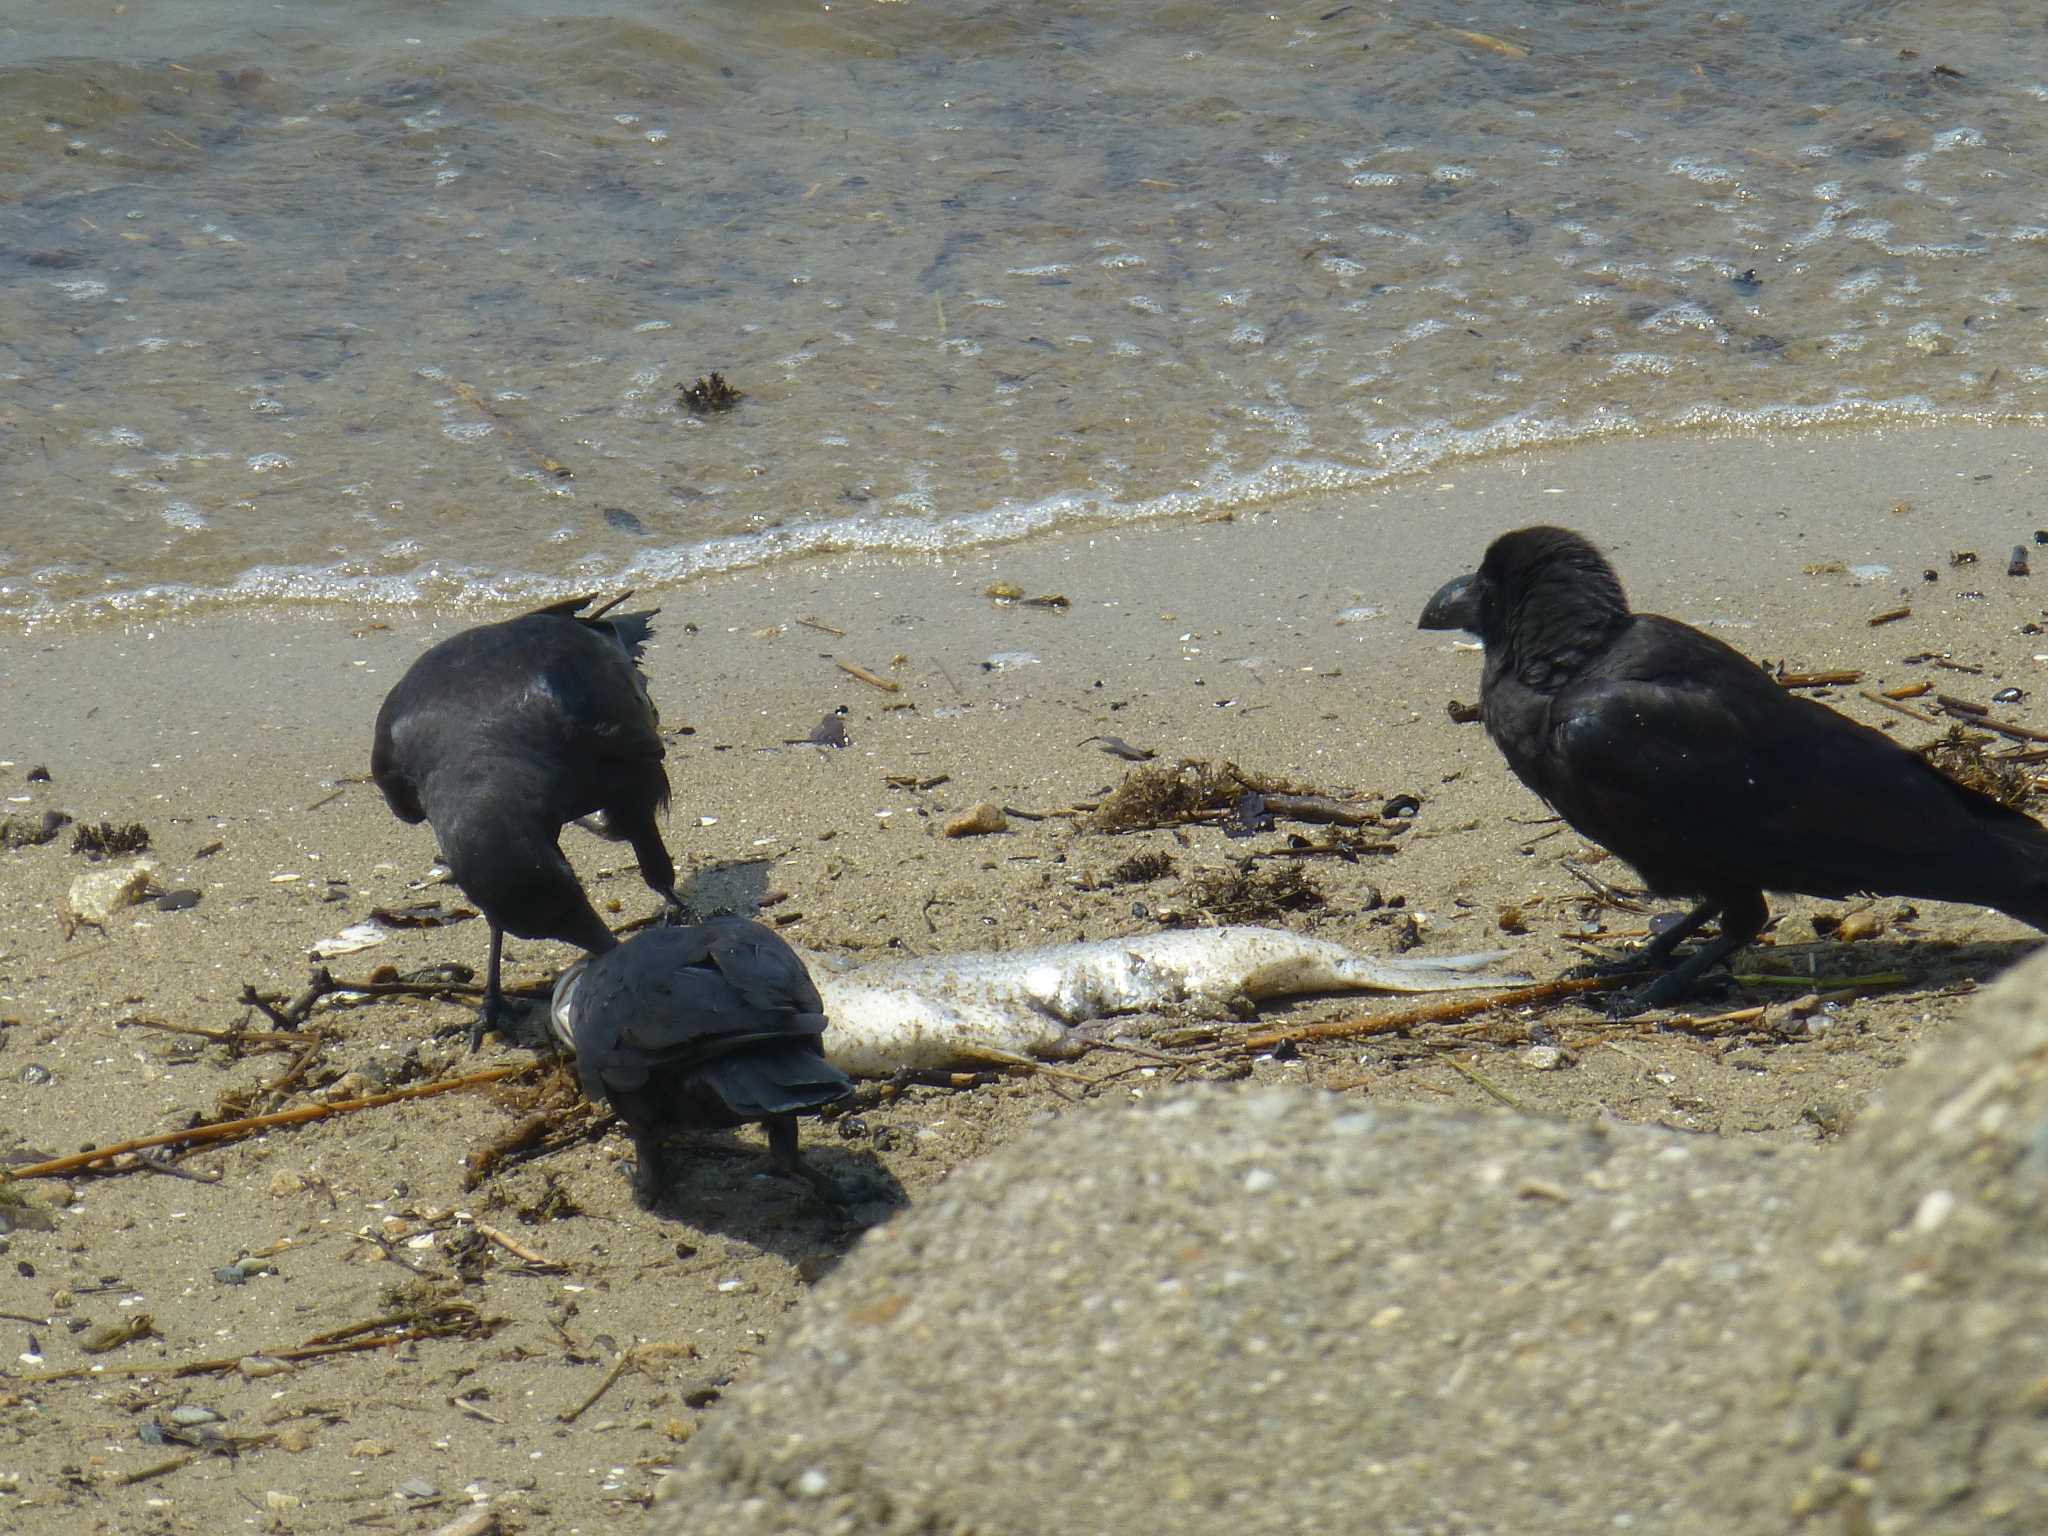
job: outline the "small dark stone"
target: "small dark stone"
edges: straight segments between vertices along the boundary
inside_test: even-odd
[[[1923,571],[1923,580],[1927,582],[1937,582],[1939,578],[1937,570],[1930,568]]]
[[[603,515],[608,525],[621,531],[644,536],[647,530],[641,520],[633,513],[625,508],[615,507],[603,508]]]
[[[30,783],[44,783],[51,782],[52,778],[50,771],[46,766],[39,765],[32,768],[26,776],[26,781]]]
[[[160,910],[168,912],[186,910],[197,906],[201,899],[201,891],[190,888],[182,888],[166,892],[155,900],[155,906]]]
[[[1385,819],[1410,818],[1418,815],[1421,803],[1418,797],[1412,794],[1403,793],[1394,796],[1387,800],[1382,809],[1381,814]]]
[[[38,1063],[31,1063],[24,1066],[18,1074],[18,1081],[27,1086],[44,1086],[54,1081],[54,1075],[48,1067]]]
[[[2029,557],[2024,545],[2016,545],[2013,549],[2007,568],[2007,574],[2011,577],[2025,577],[2031,574]]]
[[[870,1135],[870,1127],[864,1119],[857,1115],[849,1115],[840,1118],[837,1123],[837,1131],[842,1140],[852,1141],[864,1139]]]
[[[2012,705],[2022,703],[2026,696],[2025,691],[2017,687],[2009,687],[1993,694],[1993,703]]]

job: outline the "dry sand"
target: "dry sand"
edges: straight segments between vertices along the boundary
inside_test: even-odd
[[[1054,818],[983,838],[941,838],[945,815],[984,798],[1042,812],[1096,799],[1129,768],[1081,739],[1109,733],[1167,758],[1215,757],[1324,788],[1420,798],[1398,854],[1301,862],[1324,904],[1275,919],[1370,949],[1508,945],[1539,976],[1579,958],[1564,936],[1640,931],[1641,915],[1592,906],[1563,859],[1627,885],[1511,780],[1479,727],[1451,724],[1444,703],[1476,696],[1477,655],[1412,625],[1426,595],[1508,526],[1564,521],[1607,545],[1633,598],[1797,669],[1862,668],[1865,689],[1922,681],[1979,704],[2011,686],[2028,696],[1997,714],[2036,726],[2043,574],[2008,578],[2006,556],[2048,518],[2033,436],[2012,429],[1924,428],[1876,435],[1624,443],[1499,460],[1329,506],[1291,506],[1224,524],[1082,534],[934,561],[828,560],[644,595],[664,608],[648,669],[673,740],[673,847],[693,905],[764,911],[815,950],[933,952],[1129,934],[1202,912],[1196,876],[1287,843],[1287,829],[1236,842],[1211,829],[1094,836]],[[631,1206],[617,1134],[578,1142],[464,1188],[464,1159],[562,1092],[546,1076],[353,1114],[183,1156],[177,1169],[28,1182],[0,1267],[0,1523],[34,1531],[433,1530],[485,1496],[509,1530],[588,1531],[631,1513],[861,1232],[761,1167],[758,1137],[711,1138],[657,1218]],[[86,862],[69,837],[0,855],[0,1149],[51,1154],[166,1131],[264,1097],[293,1054],[243,1053],[136,1021],[228,1030],[249,1017],[241,992],[297,993],[312,943],[423,893],[432,837],[394,821],[362,774],[376,702],[449,617],[308,611],[0,639],[0,774],[14,812],[145,824],[160,886],[203,893],[187,911],[137,907],[65,939],[57,911]],[[1578,1006],[1258,1059],[1195,1049],[1180,1070],[1102,1052],[1055,1076],[908,1090],[805,1137],[823,1164],[908,1201],[1037,1118],[1198,1078],[1320,1085],[1361,1101],[1503,1106],[1785,1142],[1830,1141],[1907,1053],[1951,1028],[1965,995],[2036,944],[2032,930],[1991,913],[1878,902],[1887,931],[1867,943],[1814,945],[1812,917],[1845,908],[1789,899],[1760,970],[1907,974],[1907,984],[1799,1019],[1781,1004],[1757,1024],[1694,1032],[1608,1025]],[[282,1103],[524,1061],[500,1046],[463,1057],[466,1005],[402,999],[313,1011],[330,1038]],[[274,1374],[174,1373],[182,1364],[274,1354],[357,1323],[428,1305],[474,1332],[301,1362]],[[482,923],[407,933],[331,964],[342,977],[484,957]],[[623,851],[570,832],[564,842],[597,897],[631,919],[655,908]],[[238,1457],[144,1439],[177,1405],[214,1410]],[[1846,690],[1831,701],[1915,745],[1940,733]],[[1399,1005],[1331,999],[1267,1009],[1263,1023],[1317,1022]],[[508,977],[544,983],[570,952],[514,942]],[[785,747],[844,703],[849,748]],[[1067,611],[990,602],[994,581],[1071,599]],[[91,1355],[96,1330],[143,1315],[154,1333]],[[1159,879],[1123,884],[1111,872],[1141,852],[1172,861]],[[888,695],[838,669],[839,657],[899,682]],[[250,1256],[274,1268],[236,1285],[216,1272]],[[478,1232],[482,1223],[552,1263],[537,1267]],[[1800,989],[1775,985],[1731,993],[1728,1009]],[[595,1403],[568,1422],[632,1348],[641,1351]],[[1532,1039],[1564,1047],[1556,1070],[1540,1070]],[[1871,629],[1869,616],[1910,603],[1912,617]],[[1907,661],[1933,651],[1980,672]],[[1875,580],[1833,566],[1889,565]]]

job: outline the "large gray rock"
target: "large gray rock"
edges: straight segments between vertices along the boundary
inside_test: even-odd
[[[1968,1023],[1889,1084],[1882,1103],[1865,1113],[1815,1185],[1778,1294],[1756,1312],[1757,1336],[1725,1398],[1758,1433],[1747,1446],[1731,1433],[1704,1462],[1704,1485],[1739,1489],[1746,1530],[1919,1536],[2037,1536],[2048,1529],[2048,955],[2015,970],[1974,1006]]]
[[[863,1245],[825,1284],[762,1372],[725,1400],[670,1480],[654,1526],[659,1533],[1170,1531],[1188,1533],[1705,1531],[1715,1528],[1683,1473],[1728,1411],[1715,1387],[1747,1331],[1813,1155],[1627,1127],[1369,1108],[1306,1092],[1208,1090],[1074,1115],[1005,1146]]]

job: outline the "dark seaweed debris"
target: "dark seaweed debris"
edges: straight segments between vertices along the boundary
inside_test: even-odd
[[[47,810],[39,816],[19,815],[10,814],[0,818],[0,849],[14,849],[45,844],[53,840],[62,826],[68,824],[72,818],[59,811]]]
[[[1244,769],[1225,760],[1189,759],[1176,763],[1148,762],[1132,769],[1083,824],[1098,832],[1118,833],[1199,822],[1231,826],[1234,814],[1242,836],[1245,821],[1267,816],[1320,822],[1335,821],[1350,825],[1374,824],[1391,812],[1376,813],[1349,798]],[[1256,804],[1245,805],[1246,796],[1256,797]]]
[[[1204,870],[1189,879],[1182,893],[1183,900],[1219,921],[1229,923],[1269,920],[1283,913],[1321,908],[1327,901],[1324,891],[1299,864],[1291,863],[1260,869],[1247,863],[1233,868]]]
[[[2019,764],[1990,757],[1983,748],[1990,738],[1967,731],[1960,725],[1951,727],[1943,737],[1919,750],[1929,763],[1950,778],[2013,809],[2023,809],[2032,792],[2032,778]]]
[[[694,384],[679,387],[682,402],[692,414],[700,417],[733,409],[745,398],[744,393],[728,383],[719,372],[714,371],[706,377],[700,377]]]
[[[145,851],[150,847],[150,832],[138,822],[118,826],[103,820],[96,824],[80,823],[75,830],[71,849],[73,853],[83,852],[95,859]]]

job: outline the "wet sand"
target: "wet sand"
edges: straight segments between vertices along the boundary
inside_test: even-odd
[[[642,595],[663,608],[647,667],[672,740],[672,847],[693,905],[753,909],[813,950],[939,952],[1129,934],[1204,913],[1198,876],[1286,844],[1289,828],[1238,842],[1211,828],[1099,836],[1055,816],[983,838],[944,839],[945,816],[981,799],[1040,814],[1095,801],[1130,768],[1082,739],[1107,733],[1160,756],[1217,758],[1327,790],[1416,795],[1422,807],[1393,854],[1300,862],[1323,904],[1272,919],[1376,951],[1413,930],[1430,950],[1508,945],[1539,976],[1578,958],[1564,936],[1640,929],[1641,915],[1590,908],[1560,860],[1588,856],[1444,703],[1477,696],[1477,653],[1413,626],[1425,597],[1504,528],[1545,520],[1575,525],[1607,546],[1637,606],[1709,625],[1740,649],[1803,670],[1858,668],[1869,690],[1919,681],[1980,704],[2010,686],[2027,696],[1996,714],[2038,728],[2043,579],[2007,577],[2008,553],[2048,519],[2034,433],[1946,427],[1850,437],[1623,442],[1496,461],[1338,505],[1296,505],[1195,530],[1122,531],[989,549],[954,563],[833,559]],[[586,1531],[631,1512],[859,1231],[761,1167],[759,1137],[710,1138],[658,1218],[631,1207],[617,1133],[578,1141],[464,1189],[464,1157],[566,1093],[542,1075],[284,1129],[180,1161],[208,1183],[145,1170],[25,1184],[49,1220],[15,1216],[0,1278],[0,1510],[41,1530],[214,1529],[258,1511],[283,1531],[432,1530],[485,1496],[515,1530]],[[0,772],[13,811],[145,824],[160,887],[202,892],[187,911],[138,907],[65,940],[56,913],[87,859],[56,841],[0,854],[0,1086],[8,1147],[50,1154],[178,1128],[235,1104],[256,1110],[525,1060],[498,1045],[464,1056],[465,1005],[423,999],[314,1009],[330,1039],[283,1096],[263,1096],[296,1052],[243,1052],[136,1021],[228,1030],[249,1016],[241,992],[297,993],[311,946],[385,907],[457,893],[427,888],[431,835],[395,822],[363,775],[375,705],[418,651],[456,625],[430,616],[313,611],[196,617],[148,629],[46,630],[0,639]],[[1197,1050],[1180,1070],[1104,1052],[1052,1074],[909,1090],[805,1136],[827,1168],[870,1185],[877,1217],[1042,1116],[1191,1078],[1311,1084],[1361,1098],[1615,1117],[1770,1141],[1829,1141],[1908,1052],[1950,1028],[1967,992],[2034,946],[2033,931],[1993,913],[1927,906],[1861,945],[1813,945],[1812,915],[1843,906],[1787,900],[1764,968],[1908,973],[1906,986],[1798,1021],[1781,1004],[1752,1030],[1703,1034],[1609,1027],[1578,1007],[1254,1060]],[[469,1333],[298,1363],[275,1374],[170,1374],[182,1363],[273,1354],[359,1322],[428,1307]],[[342,977],[484,958],[482,923],[406,932],[329,964]],[[655,910],[625,851],[568,831],[564,847],[621,923]],[[240,1458],[146,1442],[139,1433],[179,1403],[217,1410]],[[1914,745],[1940,734],[1849,689],[1830,701]],[[1266,1009],[1265,1022],[1327,1021],[1397,1004],[1326,998]],[[571,952],[513,942],[507,981],[544,983]],[[155,1335],[89,1355],[93,1331],[145,1313]],[[845,704],[845,750],[785,745]],[[1524,1049],[1538,1021],[1566,1046],[1563,1070],[1540,1070]],[[998,581],[1071,606],[1000,605],[983,594]],[[215,1272],[252,1255],[276,1269],[232,1285]],[[1138,853],[1171,862],[1149,882],[1117,874]],[[633,1346],[637,1364],[567,1423]],[[479,1222],[552,1263],[538,1267],[480,1232]],[[840,669],[842,659],[898,684],[887,693]],[[96,1379],[29,1380],[99,1363]],[[1906,661],[1936,651],[1977,672]]]

